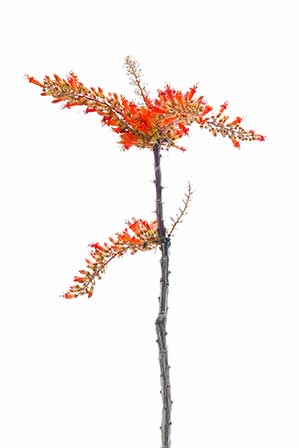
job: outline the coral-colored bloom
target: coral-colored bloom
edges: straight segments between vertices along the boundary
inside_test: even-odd
[[[162,114],[167,113],[167,109],[157,106],[153,105],[152,107],[151,105],[151,110],[158,113],[158,114]]]
[[[88,293],[88,298],[91,298],[93,294],[93,290],[94,292],[93,288],[89,290]]]
[[[73,89],[76,89],[78,80],[77,76],[72,72],[71,71],[67,77],[68,82]]]
[[[137,146],[140,140],[139,136],[131,132],[126,132],[121,135],[121,139],[120,141],[125,149],[129,149],[130,147],[135,145]]]
[[[75,276],[74,279],[75,283],[76,282],[82,283],[87,280],[86,279],[85,277],[81,277]]]
[[[103,252],[107,252],[107,249],[103,248],[100,244],[99,246],[99,243],[93,243],[89,245],[91,246],[91,247],[98,250]]]
[[[179,122],[178,125],[181,130],[183,134],[183,135],[187,135],[189,131],[189,127],[188,129],[182,122]]]
[[[67,108],[68,109],[72,108],[71,107],[83,105],[80,102],[76,101],[74,102],[67,102],[63,107],[63,109]]]
[[[41,82],[37,81],[34,77],[30,76],[26,75],[28,76],[26,76],[29,82],[41,87],[45,87],[44,86]]]
[[[133,223],[129,225],[129,227],[134,233],[138,235],[139,234],[141,230],[140,226],[140,222],[138,221],[137,221],[133,222]]]
[[[227,102],[223,103],[220,107],[219,114],[220,116],[224,111],[225,110],[227,109],[228,103],[229,102]]]
[[[53,100],[52,101],[53,104],[63,101],[64,101],[64,98],[57,98]]]
[[[194,86],[189,89],[189,90],[185,95],[185,99],[189,101],[191,101],[193,97],[196,92],[197,88],[197,84],[194,85]]]
[[[240,148],[240,144],[239,141],[235,140],[237,139],[232,139],[232,144],[233,142],[234,147],[239,148]]]
[[[56,82],[59,83],[63,80],[57,75],[55,74],[53,75],[54,77]]]
[[[234,126],[240,124],[242,120],[242,118],[238,116],[237,116],[235,120],[234,120],[230,123],[229,124],[230,126]]]
[[[261,141],[265,141],[265,136],[261,135],[256,135],[256,140]]]
[[[166,85],[166,88],[164,92],[165,97],[170,100],[173,100],[174,98],[175,91],[172,89],[171,89],[169,85]]]
[[[98,111],[96,109],[91,107],[87,107],[85,111],[87,113],[94,112]]]
[[[67,299],[71,299],[76,297],[76,295],[74,294],[72,294],[68,292],[64,294],[64,298]]]
[[[175,121],[177,120],[177,116],[176,115],[172,115],[172,116],[167,117],[162,120],[161,120],[160,124],[162,125],[160,126],[167,126],[171,124]]]
[[[202,115],[205,115],[210,112],[213,108],[213,107],[209,105],[205,105],[204,109],[203,110]]]
[[[206,117],[205,120],[201,115],[197,120],[198,123],[202,125],[207,121]]]

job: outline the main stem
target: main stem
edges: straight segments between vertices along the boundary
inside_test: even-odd
[[[161,448],[170,448],[171,442],[170,438],[171,428],[171,410],[172,406],[170,381],[168,359],[168,351],[166,339],[166,328],[168,308],[169,264],[169,256],[170,238],[167,236],[163,218],[162,188],[161,181],[160,152],[161,146],[157,143],[153,148],[155,172],[156,202],[156,212],[161,253],[162,253],[160,262],[161,266],[160,294],[159,301],[159,313],[155,323],[159,352],[160,374],[162,405],[162,413],[161,434],[162,444]]]

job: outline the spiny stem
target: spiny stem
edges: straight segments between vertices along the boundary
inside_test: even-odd
[[[162,415],[161,432],[162,448],[170,448],[171,441],[170,438],[172,399],[171,401],[171,390],[169,372],[168,355],[168,351],[166,339],[166,327],[168,310],[169,262],[169,256],[170,238],[166,234],[163,218],[162,187],[161,182],[160,151],[161,147],[158,142],[153,148],[155,164],[156,207],[156,211],[158,226],[158,231],[160,243],[160,247],[162,254],[160,262],[161,266],[160,294],[159,301],[159,313],[155,323],[159,352],[160,374],[162,405]]]

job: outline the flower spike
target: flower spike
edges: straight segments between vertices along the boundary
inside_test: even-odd
[[[66,299],[72,299],[85,294],[90,298],[93,294],[96,278],[101,279],[109,262],[115,258],[120,257],[129,252],[133,255],[139,251],[147,251],[152,249],[159,245],[157,226],[157,221],[149,222],[139,219],[133,219],[132,222],[128,222],[128,227],[122,232],[116,234],[115,238],[110,237],[109,241],[102,245],[95,243],[90,244],[91,249],[90,254],[91,259],[86,259],[87,268],[79,271],[80,276],[75,276],[73,280],[76,283],[62,296]]]
[[[70,109],[76,106],[83,106],[86,114],[93,112],[98,114],[102,124],[110,127],[120,138],[119,142],[124,150],[128,150],[133,146],[152,149],[154,145],[163,143],[161,149],[168,150],[171,146],[183,151],[186,149],[176,143],[179,138],[188,135],[189,127],[196,122],[200,127],[209,131],[215,136],[221,135],[230,139],[234,147],[239,148],[242,141],[264,141],[265,137],[252,131],[247,131],[239,125],[243,119],[238,116],[232,121],[224,113],[227,108],[228,102],[223,103],[220,107],[217,114],[212,113],[213,107],[206,102],[203,96],[196,97],[197,83],[185,93],[170,87],[167,83],[164,89],[158,91],[157,98],[151,99],[141,79],[141,71],[137,62],[127,56],[125,63],[130,81],[136,88],[135,92],[142,100],[142,105],[128,100],[123,96],[113,92],[105,95],[100,87],[85,87],[74,73],[70,71],[65,80],[54,73],[53,78],[45,76],[43,82],[38,81],[33,76],[26,75],[29,82],[42,88],[41,96],[51,96],[54,103],[62,102],[62,109]]]

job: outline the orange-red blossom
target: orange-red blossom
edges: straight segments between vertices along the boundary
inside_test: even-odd
[[[227,107],[227,102],[221,105],[217,113],[212,113],[213,108],[204,100],[203,96],[195,97],[197,85],[190,88],[186,93],[173,89],[168,85],[162,90],[158,90],[157,98],[151,100],[144,90],[142,105],[128,100],[123,96],[113,93],[104,94],[101,88],[85,87],[71,71],[65,80],[56,75],[51,78],[46,75],[42,83],[33,77],[27,75],[28,81],[42,88],[41,96],[53,96],[53,103],[62,102],[62,109],[78,106],[85,106],[85,113],[95,113],[101,116],[101,122],[109,127],[120,136],[119,142],[125,150],[133,146],[152,149],[156,143],[160,143],[163,150],[172,147],[185,151],[183,147],[177,145],[176,140],[183,136],[188,135],[189,127],[194,122],[211,132],[214,136],[221,135],[230,139],[235,147],[240,148],[240,141],[265,140],[265,137],[252,130],[247,131],[240,126],[242,120],[239,116],[232,120],[224,114]]]
[[[87,294],[89,298],[93,295],[96,278],[100,279],[102,274],[105,272],[107,264],[114,258],[123,256],[127,252],[133,254],[139,251],[144,251],[151,250],[159,244],[157,225],[157,221],[149,222],[139,219],[133,219],[132,222],[128,222],[128,227],[121,233],[117,233],[115,238],[109,238],[109,242],[102,245],[95,243],[90,244],[91,249],[90,254],[90,258],[86,259],[87,267],[83,270],[79,271],[80,275],[74,277],[75,285],[71,286],[68,291],[62,296],[67,299],[72,299],[84,294]]]

